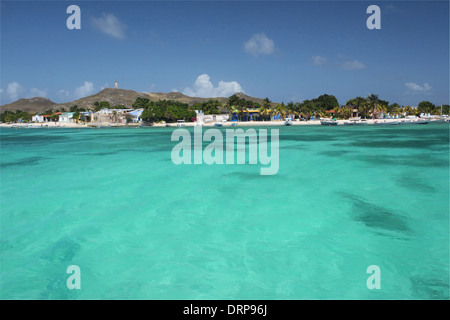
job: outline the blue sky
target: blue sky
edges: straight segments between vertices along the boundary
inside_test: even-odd
[[[56,102],[68,102],[113,86],[116,80],[121,88],[144,92],[163,92],[178,91],[190,95],[210,97],[229,96],[237,91],[278,102],[300,101],[314,98],[325,93],[335,95],[341,105],[351,98],[376,93],[382,99],[401,104],[415,106],[421,101],[428,100],[438,105],[449,103],[449,5],[447,1],[210,1],[1,1],[1,105],[21,98],[44,96]],[[78,5],[81,10],[81,30],[69,30],[66,26],[67,15],[66,10],[69,5]],[[377,4],[381,10],[381,29],[369,30],[366,25],[368,5]]]

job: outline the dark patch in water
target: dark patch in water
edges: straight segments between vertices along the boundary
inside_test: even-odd
[[[61,269],[61,274],[53,274],[49,280],[44,290],[39,293],[39,299],[56,300],[78,299],[77,298],[79,290],[68,290],[66,280],[71,275],[64,272],[69,265],[66,266],[61,266],[60,271]]]
[[[76,253],[80,248],[79,244],[72,240],[67,238],[63,238],[50,247],[43,255],[42,257],[53,262],[68,262],[72,260]]]
[[[430,185],[425,183],[419,178],[414,176],[408,175],[400,175],[396,180],[397,183],[402,187],[416,191],[423,192],[432,193],[436,191],[436,188]]]
[[[364,199],[345,193],[341,193],[342,197],[351,202],[353,208],[354,220],[362,223],[371,228],[398,232],[409,233],[410,229],[405,218],[388,209],[374,204]]]
[[[341,150],[338,150],[334,151],[328,151],[320,152],[319,154],[326,156],[333,157],[338,157],[351,153],[351,151]]]
[[[426,140],[422,139],[396,140],[383,139],[379,140],[363,141],[358,141],[350,143],[352,146],[370,148],[393,148],[402,149],[406,148],[421,149],[433,148],[435,146],[444,145],[448,146],[448,139],[443,139],[431,138]]]
[[[21,166],[34,165],[38,164],[41,160],[47,159],[49,159],[45,157],[41,157],[35,156],[37,157],[32,157],[24,158],[20,160],[4,163],[1,164],[0,167],[4,168],[14,166]]]
[[[279,178],[279,175],[261,175],[259,171],[257,173],[237,172],[232,172],[224,174],[223,173],[223,177],[236,177],[243,180],[253,180],[260,179],[275,178]]]
[[[279,146],[279,149],[294,150],[303,150],[308,149],[303,145],[290,145],[288,146]]]
[[[2,143],[4,143],[8,142],[20,144],[25,143],[46,143],[58,141],[65,140],[67,139],[67,135],[66,137],[61,135],[45,135],[29,134],[25,134],[23,135],[2,135],[1,139]]]
[[[85,153],[82,155],[95,156],[104,156],[116,154],[119,152],[105,152],[107,151],[103,152],[89,153]]]
[[[427,154],[425,155],[401,156],[377,155],[364,154],[360,154],[360,155],[352,157],[352,160],[358,160],[366,162],[375,166],[398,166],[423,167],[426,165],[428,167],[448,167],[448,160],[440,159],[431,156]]]
[[[307,142],[322,141],[333,141],[338,139],[333,135],[323,135],[325,134],[320,135],[316,135],[306,134],[302,135],[298,134],[300,135],[281,135],[279,139],[282,141],[288,140],[295,141],[303,141]]]
[[[430,279],[419,277],[411,277],[412,288],[414,292],[418,295],[420,299],[427,299],[448,300],[450,297],[448,279],[448,275],[446,275],[447,281],[439,279]]]

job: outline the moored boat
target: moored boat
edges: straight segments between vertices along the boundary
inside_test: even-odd
[[[384,120],[383,122],[376,121],[375,120],[374,125],[398,125],[402,122],[398,121],[388,121]]]
[[[332,119],[324,118],[320,118],[320,121],[321,125],[329,126],[333,126],[338,124],[338,122],[336,120]]]

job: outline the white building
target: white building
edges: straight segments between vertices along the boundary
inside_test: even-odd
[[[137,109],[126,113],[132,117],[132,122],[136,123],[141,122],[141,118],[140,118],[142,113],[144,109]]]
[[[229,120],[229,114],[220,114],[206,115],[201,111],[203,110],[196,110],[195,109],[197,122],[204,123],[220,122],[224,122]]]
[[[69,122],[73,121],[72,118],[72,117],[74,113],[75,112],[65,112],[59,115],[59,122]]]

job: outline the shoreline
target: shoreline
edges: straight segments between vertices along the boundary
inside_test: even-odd
[[[83,124],[71,123],[46,122],[44,123],[1,123],[0,127],[9,128],[97,128],[99,127],[112,128],[141,127],[158,127],[162,128],[167,127],[176,128],[178,123],[169,123],[165,124],[161,123],[157,123],[150,125],[141,125],[140,123],[118,124],[87,123]],[[222,127],[232,127],[236,122],[237,127],[246,126],[284,126],[285,121],[281,120],[282,121],[247,121],[243,122],[237,121],[222,123]],[[368,119],[364,121],[367,125],[374,125],[375,122],[379,122],[388,123],[401,121],[405,119]],[[305,126],[316,125],[321,125],[321,120],[310,120],[308,121],[292,121],[292,126],[307,125]],[[187,122],[183,124],[186,127],[193,127],[199,124],[196,122]],[[336,120],[338,126],[342,126],[350,120]],[[203,127],[215,127],[216,122],[202,124]],[[428,121],[431,123],[435,121]]]

